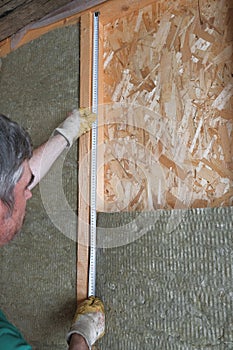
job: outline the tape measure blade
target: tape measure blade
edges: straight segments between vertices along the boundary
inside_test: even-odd
[[[98,132],[98,121],[97,119],[92,128],[92,144],[91,167],[91,180],[90,207],[91,205],[90,214],[90,240],[89,263],[89,275],[88,292],[88,296],[95,295],[96,277],[96,200],[97,178],[97,154]],[[92,78],[92,111],[97,114],[98,112],[98,72],[99,50],[99,13],[95,13],[93,23],[93,55]]]

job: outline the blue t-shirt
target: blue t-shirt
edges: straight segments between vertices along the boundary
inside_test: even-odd
[[[29,345],[27,343],[17,328],[8,321],[2,311],[0,309],[0,350],[32,350],[32,347]]]

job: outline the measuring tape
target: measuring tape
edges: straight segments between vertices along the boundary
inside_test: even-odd
[[[97,178],[97,156],[98,134],[98,119],[93,123],[92,130],[92,143],[91,166],[91,173],[90,206],[90,240],[89,263],[89,275],[88,292],[88,296],[95,296],[96,276],[96,200]],[[92,112],[98,114],[98,81],[99,59],[99,12],[95,12],[93,22],[93,46],[92,79]]]

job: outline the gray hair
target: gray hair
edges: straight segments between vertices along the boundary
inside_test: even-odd
[[[26,159],[30,159],[32,155],[32,146],[31,139],[28,133],[20,126],[15,122],[12,121],[7,117],[1,114],[0,115],[0,200],[7,206],[10,211],[12,211],[14,204],[14,188],[16,184],[20,179],[22,175],[23,171],[23,163]]]

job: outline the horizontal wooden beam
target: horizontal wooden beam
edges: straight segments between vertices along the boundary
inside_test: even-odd
[[[22,0],[7,0],[1,1],[0,10],[0,41],[1,41],[13,35],[26,26],[31,23],[35,23],[45,17],[45,16],[58,11],[61,13],[75,5],[77,12],[81,12],[106,1],[107,0],[49,0],[32,0],[28,1]]]
[[[67,0],[49,0],[51,1],[43,0],[35,0],[31,1],[17,0],[11,0],[9,1],[1,1],[0,12],[0,41],[1,41],[14,34],[21,29],[30,23],[40,20],[43,17],[66,4],[67,4]]]
[[[47,25],[42,24],[41,27],[38,24],[37,28],[25,30],[17,44],[12,45],[12,38],[8,38],[0,42],[0,57],[6,56],[7,54],[21,46],[33,40],[50,31],[63,26],[71,25],[77,23],[80,19],[85,13],[99,11],[101,14],[101,22],[103,26],[112,21],[118,17],[126,16],[130,13],[137,10],[141,7],[148,5],[154,2],[154,0],[110,0],[106,1],[100,0],[93,0],[85,2],[87,7],[83,7],[83,1],[80,1],[80,5],[76,9],[76,13],[67,17],[66,18],[64,9],[64,17],[54,21],[54,22]]]

